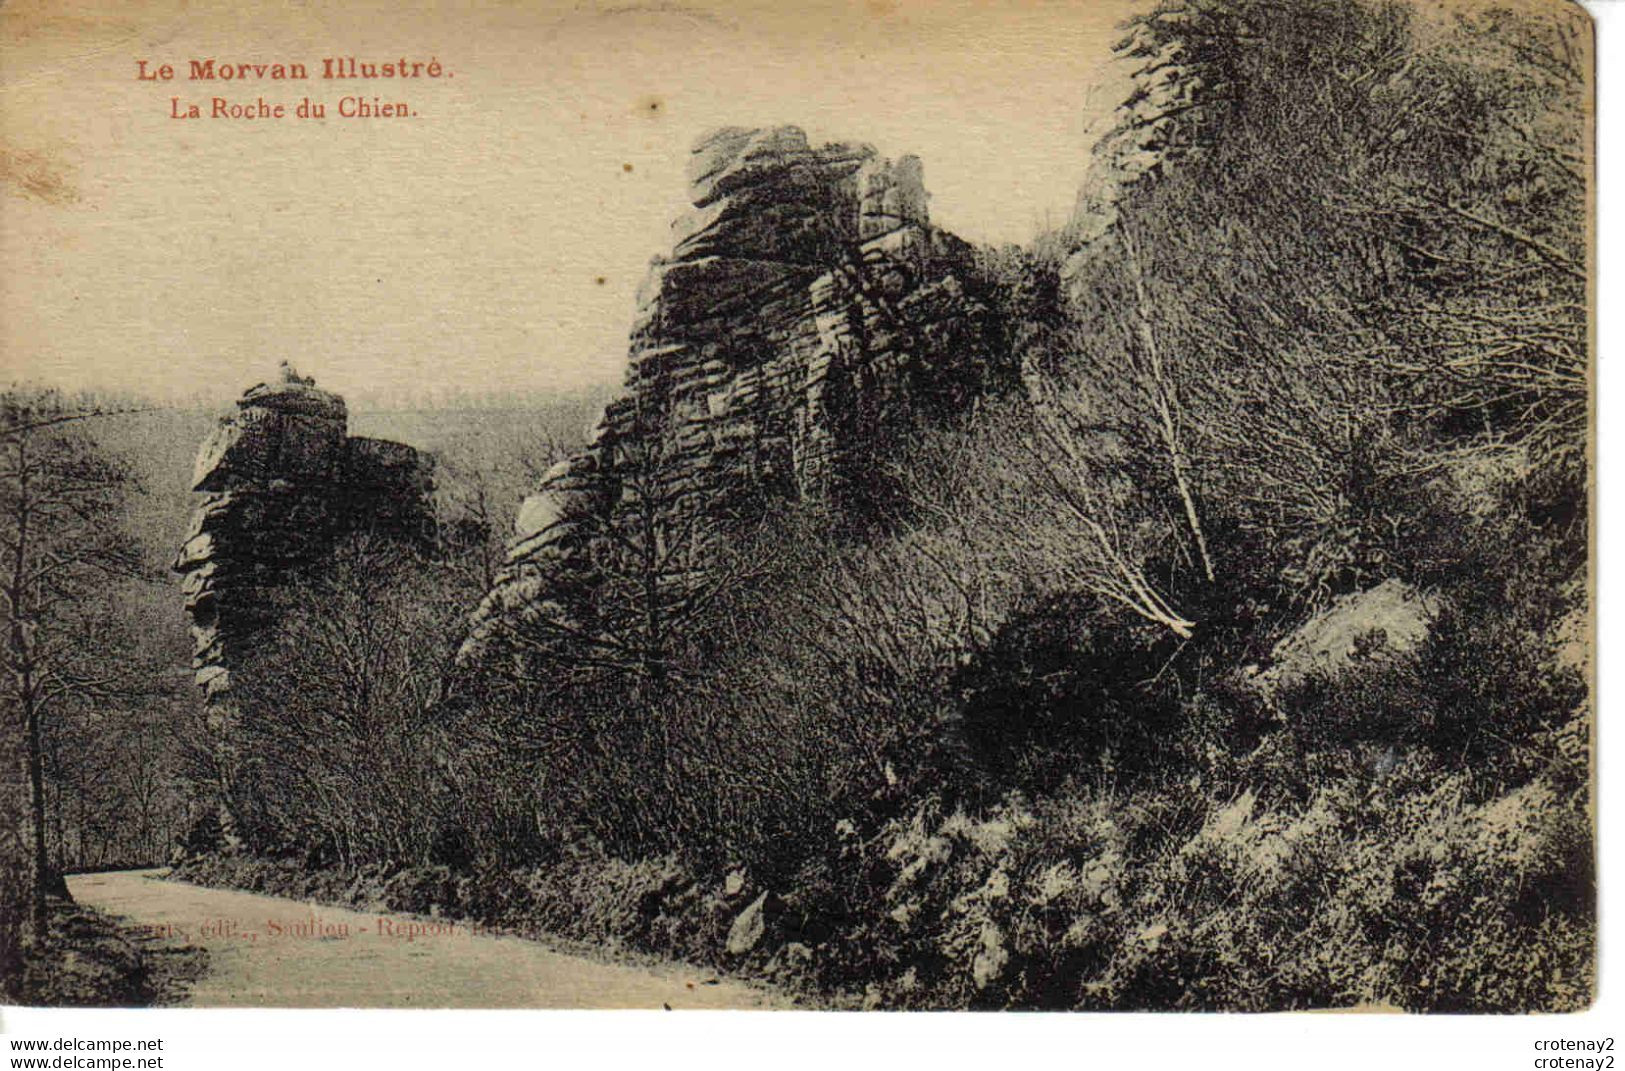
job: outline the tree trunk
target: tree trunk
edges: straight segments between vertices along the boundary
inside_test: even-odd
[[[1155,413],[1154,424],[1168,454],[1171,472],[1184,509],[1187,523],[1193,536],[1206,580],[1211,583],[1216,579],[1205,536],[1187,476],[1184,452],[1175,420],[1177,405],[1170,371],[1164,367],[1152,324],[1150,298],[1145,284],[1138,244],[1126,227],[1122,232],[1134,287],[1136,304],[1132,315],[1148,367],[1149,380],[1148,389]]]
[[[47,938],[47,911],[46,898],[50,881],[50,869],[47,850],[46,819],[40,721],[37,703],[25,683],[24,709],[26,722],[31,841],[31,883],[30,923],[33,940],[42,944]]]
[[[50,867],[47,853],[42,738],[38,686],[35,677],[29,630],[28,585],[30,523],[30,494],[26,438],[19,437],[16,443],[18,506],[16,540],[11,549],[10,574],[6,591],[10,612],[9,642],[13,683],[23,725],[29,795],[30,858],[29,909],[31,938],[41,944],[48,936],[46,897]]]

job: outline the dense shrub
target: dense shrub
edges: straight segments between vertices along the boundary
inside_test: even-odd
[[[1035,790],[1052,789],[1069,774],[1084,768],[1105,776],[1132,775],[1166,764],[1176,750],[1175,739],[1182,728],[1173,696],[1159,686],[1158,669],[1168,661],[1171,647],[1090,599],[1057,598],[1031,612],[1014,616],[955,679],[961,702],[956,729],[994,785]]]

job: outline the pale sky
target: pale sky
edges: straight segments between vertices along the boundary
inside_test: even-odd
[[[288,359],[359,408],[461,392],[542,395],[621,379],[636,290],[651,257],[670,250],[669,223],[687,207],[683,163],[696,137],[716,126],[801,125],[813,140],[867,141],[885,155],[922,157],[933,220],[976,242],[1025,242],[1070,212],[1096,132],[1125,89],[1126,73],[1108,51],[1134,2],[870,3],[520,4],[363,5],[286,2],[187,9],[116,2],[12,3],[0,11],[0,378],[226,401]],[[295,106],[305,97],[328,103],[326,121],[171,119],[171,96],[209,108],[210,97]],[[322,56],[440,61],[451,78],[352,83],[321,80]],[[303,61],[314,77],[308,82],[196,82],[185,79],[191,58],[228,62]],[[419,114],[403,120],[338,119],[338,99],[352,92],[407,102]],[[137,59],[176,66],[174,82],[138,82]]]

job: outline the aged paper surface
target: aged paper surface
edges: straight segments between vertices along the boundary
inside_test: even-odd
[[[1393,5],[1292,0],[1053,3],[736,3],[679,4],[9,4],[0,10],[0,370],[4,370],[7,843],[0,960],[14,1004],[901,1009],[1576,1011],[1594,998],[1596,916],[1592,803],[1592,25],[1559,1]]]
[[[459,389],[472,394],[534,394],[620,381],[637,286],[651,257],[670,250],[670,222],[686,206],[684,170],[693,142],[715,127],[801,125],[813,141],[870,141],[927,160],[934,206],[943,223],[993,243],[1029,241],[1037,227],[1070,214],[1093,132],[1122,94],[1125,71],[1102,69],[1128,5],[1037,5],[994,11],[979,5],[588,5],[522,3],[463,6],[338,4],[289,11],[285,6],[7,5],[7,169],[32,197],[8,205],[7,227],[19,249],[52,245],[74,261],[19,261],[22,279],[6,287],[8,342],[72,384],[233,396],[280,356],[329,351],[320,381],[347,398],[390,402]],[[191,60],[304,64],[308,81],[190,79]],[[441,65],[441,77],[324,80],[327,57]],[[287,108],[286,120],[208,119],[214,97],[251,109],[261,100]],[[342,119],[344,100],[376,101],[413,109],[410,120]],[[217,311],[205,324],[162,311],[200,302]],[[140,61],[176,68],[174,80],[140,81]],[[171,118],[173,99],[206,115],[192,127]],[[325,120],[298,119],[304,100],[327,106]]]

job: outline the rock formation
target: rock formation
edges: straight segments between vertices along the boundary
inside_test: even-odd
[[[194,641],[195,678],[216,713],[230,687],[232,671],[256,632],[266,625],[267,592],[289,582],[299,569],[320,560],[343,535],[367,528],[413,540],[432,538],[431,471],[427,459],[402,444],[347,435],[347,410],[342,397],[319,389],[284,364],[280,382],[253,386],[239,399],[236,412],[224,418],[200,450],[192,490],[205,494],[173,567],[180,574]]]
[[[917,415],[952,412],[1011,375],[1008,348],[978,282],[975,249],[929,223],[920,161],[912,156],[890,162],[869,146],[841,144],[813,148],[799,129],[723,129],[701,140],[689,163],[691,209],[674,224],[672,255],[655,260],[639,296],[624,394],[606,408],[584,451],[556,465],[520,509],[506,567],[476,614],[463,658],[476,658],[505,622],[555,610],[559,595],[591,580],[586,550],[626,499],[627,466],[658,452],[663,477],[689,508],[737,516],[741,500],[769,509],[772,502],[801,499],[860,514],[887,446]]]
[[[1361,663],[1393,663],[1415,658],[1430,634],[1441,609],[1438,598],[1419,591],[1397,578],[1389,578],[1369,589],[1344,595],[1279,641],[1272,650],[1267,668],[1248,667],[1243,673],[1250,687],[1272,704],[1282,694],[1316,677],[1329,681],[1342,680]]]

